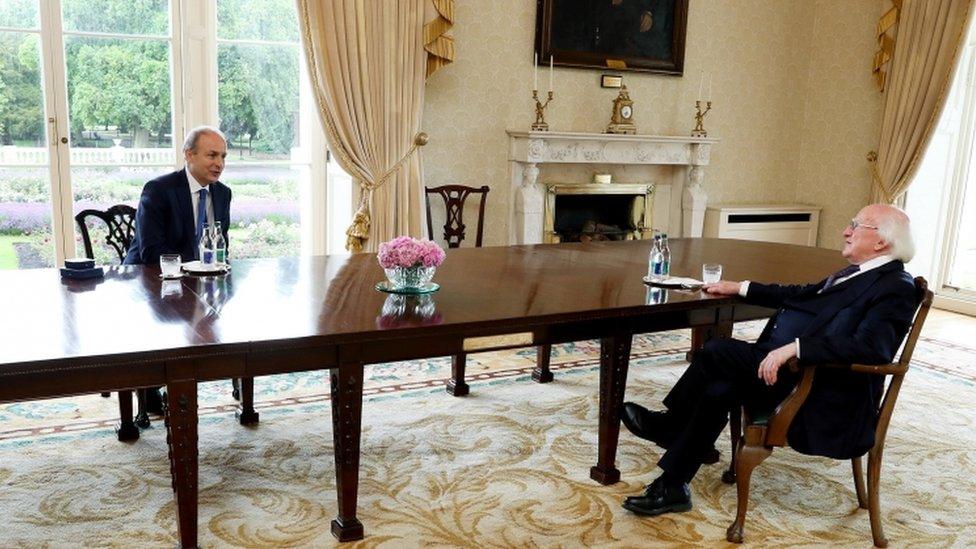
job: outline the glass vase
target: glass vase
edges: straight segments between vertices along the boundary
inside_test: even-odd
[[[409,267],[396,267],[384,269],[385,274],[393,290],[402,291],[417,290],[421,289],[431,282],[437,267],[414,266]]]

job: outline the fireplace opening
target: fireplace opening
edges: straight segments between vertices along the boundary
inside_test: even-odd
[[[632,218],[633,207],[636,196],[632,195],[557,195],[555,201],[554,232],[559,235],[559,240],[563,242],[625,240],[637,230]]]

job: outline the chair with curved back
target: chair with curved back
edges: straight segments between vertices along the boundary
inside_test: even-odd
[[[881,523],[879,492],[880,469],[886,434],[898,394],[926,317],[932,303],[933,296],[924,278],[918,276],[915,280],[918,307],[914,320],[897,361],[886,365],[838,364],[800,365],[795,358],[786,365],[792,370],[800,372],[800,380],[792,392],[772,411],[768,413],[743,408],[732,413],[730,429],[732,434],[733,457],[729,470],[723,474],[723,481],[737,486],[737,515],[727,531],[727,541],[741,543],[744,535],[744,523],[748,505],[750,481],[753,469],[770,455],[775,447],[787,446],[787,434],[791,423],[810,391],[816,371],[821,368],[842,368],[857,372],[890,377],[876,413],[875,444],[868,452],[867,489],[865,485],[861,456],[851,459],[855,489],[860,509],[868,509],[874,544],[878,547],[888,546]]]
[[[445,185],[425,189],[428,237],[433,239],[434,235],[430,199],[431,195],[441,196],[445,205],[445,221],[443,237],[449,248],[458,248],[466,235],[466,226],[463,221],[464,203],[471,194],[480,194],[475,247],[482,247],[485,205],[489,186],[473,187],[461,185]],[[452,356],[452,376],[446,385],[446,390],[454,396],[469,395],[470,389],[464,380],[466,353],[460,353]],[[552,382],[553,376],[549,368],[551,345],[542,345],[537,348],[537,363],[532,375],[533,379],[540,383]]]
[[[98,219],[106,226],[107,230],[104,242],[115,251],[121,265],[134,236],[136,209],[128,205],[118,204],[105,210],[87,209],[76,214],[75,220],[81,234],[86,258],[95,259],[94,249],[89,224],[90,219]],[[131,441],[139,438],[139,428],[149,428],[150,422],[147,407],[147,389],[136,389],[138,410],[133,421],[132,390],[119,391],[120,422],[116,429],[119,441]],[[243,424],[257,423],[258,415],[253,409],[253,378],[234,379],[234,398],[241,401],[242,406],[238,413],[238,420]],[[101,393],[103,397],[109,397],[111,393]]]

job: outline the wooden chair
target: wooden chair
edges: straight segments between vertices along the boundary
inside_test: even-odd
[[[896,400],[933,297],[924,278],[918,276],[915,280],[918,310],[897,362],[885,365],[839,364],[801,365],[794,359],[787,364],[794,371],[801,371],[800,380],[792,392],[770,414],[751,413],[743,407],[741,414],[733,413],[730,427],[734,452],[730,469],[723,474],[723,481],[737,486],[737,516],[727,530],[727,541],[741,543],[744,535],[744,523],[748,505],[750,481],[753,469],[770,455],[774,447],[787,446],[787,433],[791,423],[810,391],[815,373],[820,368],[843,368],[853,371],[890,377],[877,413],[877,423],[875,429],[875,443],[868,453],[867,491],[865,487],[861,456],[852,460],[854,483],[860,509],[868,509],[874,544],[878,547],[887,547],[887,541],[882,530],[879,494],[879,480],[885,438]]]
[[[134,236],[136,208],[123,204],[117,204],[105,210],[87,209],[80,212],[74,218],[81,234],[86,258],[95,259],[89,224],[91,218],[100,219],[108,229],[105,241],[116,253],[121,265]],[[139,428],[147,428],[151,425],[146,405],[147,397],[147,389],[137,389],[136,393],[137,397],[137,413],[133,422],[132,390],[119,391],[120,423],[116,430],[119,441],[131,441],[139,438]],[[237,417],[242,424],[252,424],[258,422],[258,415],[253,409],[253,378],[247,378],[242,380],[234,379],[234,398],[242,402],[242,409],[238,411]],[[104,397],[109,397],[111,393],[100,393]]]
[[[431,195],[438,195],[444,200],[446,217],[443,236],[449,248],[458,248],[466,235],[466,226],[463,221],[463,212],[466,199],[473,194],[480,194],[480,199],[475,243],[475,247],[482,247],[485,204],[489,186],[473,187],[458,185],[446,185],[425,189],[428,238],[434,238],[430,199]],[[469,394],[470,390],[464,379],[466,352],[452,356],[452,378],[446,383],[446,390],[454,396],[461,396]],[[549,367],[551,348],[550,344],[538,347],[537,358],[537,365],[533,372],[533,379],[541,383],[552,381],[553,377]]]

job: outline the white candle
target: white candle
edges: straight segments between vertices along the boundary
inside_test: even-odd
[[[535,55],[534,68],[534,80],[533,91],[537,91],[538,89],[538,82],[537,84],[538,77],[537,73],[538,65],[538,54],[536,51]]]
[[[553,57],[554,56],[550,55],[550,64],[549,85],[549,92],[553,92]]]
[[[707,91],[706,102],[710,102],[711,101],[712,91],[712,76],[713,75],[709,74]]]
[[[704,71],[701,71],[700,78],[699,90],[698,91],[697,100],[700,101],[702,100],[702,96],[704,83]]]

